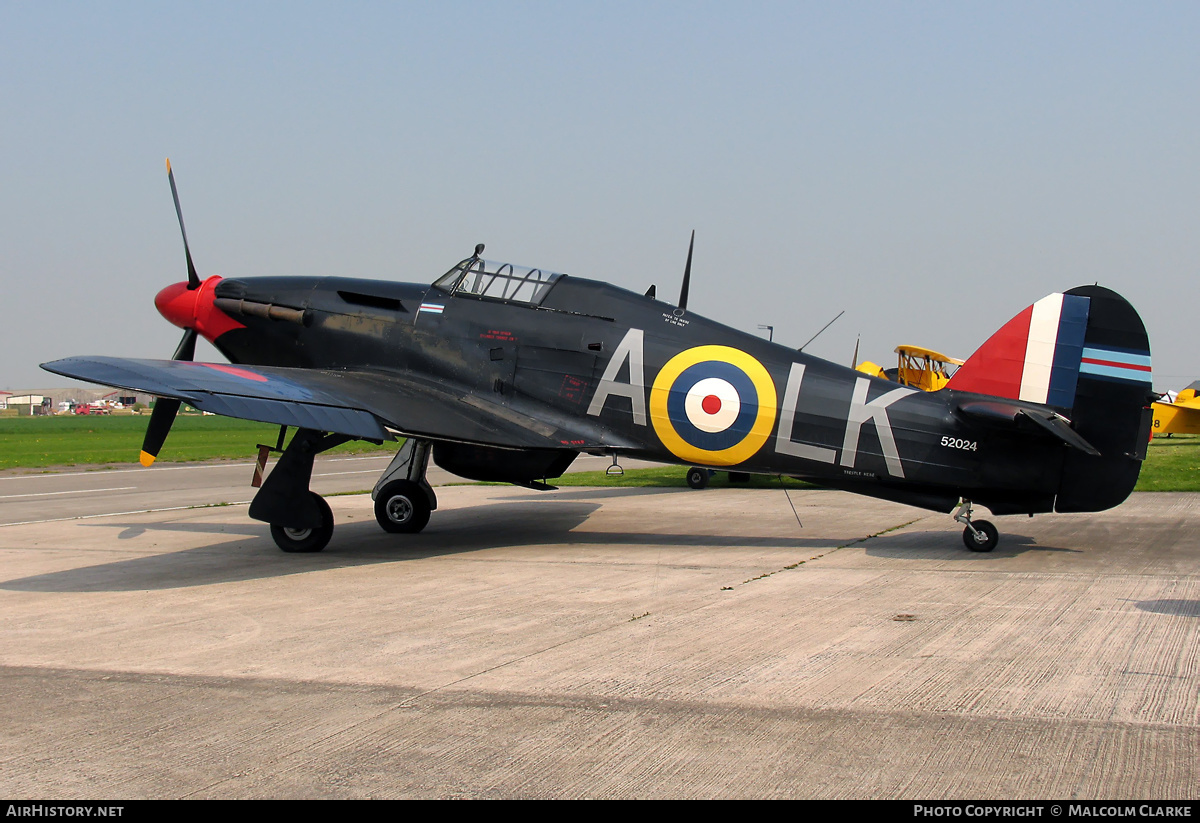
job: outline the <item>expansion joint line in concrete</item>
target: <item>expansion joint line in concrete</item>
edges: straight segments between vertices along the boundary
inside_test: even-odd
[[[863,543],[880,536],[902,529],[927,518],[919,517],[841,545],[837,546],[830,550],[801,561],[783,567],[774,571],[764,573],[744,581],[741,586],[759,580],[764,579],[784,571],[793,570],[806,563],[823,558],[839,550]],[[723,590],[731,590],[731,587],[723,587]]]

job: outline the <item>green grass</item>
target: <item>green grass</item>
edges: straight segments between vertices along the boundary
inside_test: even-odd
[[[1200,491],[1200,436],[1190,435],[1175,435],[1169,438],[1160,436],[1153,438],[1136,487],[1136,491],[1182,491],[1195,492]]]
[[[38,468],[67,465],[91,465],[136,462],[150,415],[135,416],[69,416],[0,418],[0,468]],[[177,419],[159,459],[166,461],[191,461],[213,459],[250,459],[256,454],[256,443],[275,444],[278,430],[276,426],[215,416],[180,415]],[[1177,435],[1171,438],[1157,437],[1153,440],[1136,489],[1140,491],[1200,491],[1200,436]],[[685,467],[661,467],[626,471],[624,477],[610,478],[603,472],[574,473],[552,481],[553,486],[602,486],[681,487],[685,485]],[[713,487],[779,488],[778,478],[754,475],[749,484],[730,484],[726,473],[720,472],[712,480]],[[399,446],[394,442],[377,446],[356,440],[333,450],[339,452],[393,451]],[[803,488],[804,483],[784,478],[788,488]]]
[[[150,417],[147,413],[140,416],[64,416],[0,418],[0,468],[39,468],[64,465],[87,465],[136,462]],[[216,416],[179,415],[158,458],[164,461],[192,461],[214,459],[250,459],[257,455],[257,443],[275,444],[278,432],[277,426]],[[378,446],[361,441],[354,441],[332,451],[355,452],[397,449],[395,441]]]

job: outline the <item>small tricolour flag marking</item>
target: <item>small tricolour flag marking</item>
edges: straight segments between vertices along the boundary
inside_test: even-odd
[[[423,303],[419,306],[418,313],[425,312],[435,314],[442,314],[444,310],[444,304]]]

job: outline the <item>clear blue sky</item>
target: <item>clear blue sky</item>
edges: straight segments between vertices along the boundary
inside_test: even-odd
[[[808,350],[847,364],[861,332],[863,357],[889,362],[896,343],[917,343],[965,357],[1013,314],[1047,293],[1098,280],[1131,298],[1151,329],[1156,388],[1178,388],[1200,376],[1196,332],[1200,271],[1200,3],[762,2],[80,3],[0,1],[0,275],[3,283],[0,388],[56,385],[37,363],[78,353],[169,358],[181,333],[154,312],[153,295],[186,273],[162,158],[171,156],[200,275],[327,274],[430,282],[482,241],[488,256],[676,295],[690,229],[698,231],[690,308],[745,330],[772,323],[779,341],[798,346],[843,308],[847,313]]]

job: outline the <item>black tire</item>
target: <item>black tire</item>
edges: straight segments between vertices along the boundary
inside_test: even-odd
[[[690,467],[686,476],[686,481],[689,487],[693,489],[703,489],[707,487],[709,483],[710,477],[709,470],[697,467]]]
[[[297,529],[271,524],[270,528],[273,539],[282,551],[290,553],[313,553],[322,551],[329,544],[334,528],[334,519],[328,503],[319,495],[314,492],[308,492],[321,511],[322,521],[320,527],[308,529]]]
[[[382,487],[376,498],[374,508],[377,521],[384,530],[390,533],[418,533],[427,525],[431,512],[431,504],[424,490],[415,482],[407,480],[395,480]]]
[[[974,552],[991,552],[996,546],[998,542],[998,530],[991,522],[984,520],[971,522],[979,535],[973,534],[970,528],[964,529],[963,540],[967,548]]]

